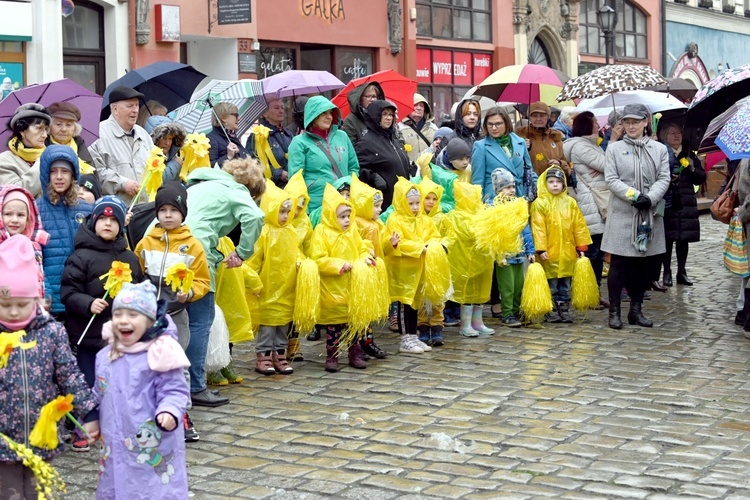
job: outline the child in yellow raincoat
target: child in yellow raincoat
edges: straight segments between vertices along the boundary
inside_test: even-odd
[[[372,257],[377,258],[384,258],[383,246],[381,240],[385,225],[379,218],[382,212],[383,196],[382,192],[373,188],[365,183],[359,180],[356,174],[351,174],[350,199],[354,207],[356,224],[361,237],[367,245],[372,247]],[[387,353],[375,343],[373,331],[369,328],[366,338],[361,341],[362,348],[367,355],[379,359],[387,358]]]
[[[298,239],[297,232],[291,222],[293,209],[295,204],[289,194],[275,186],[271,180],[267,179],[265,192],[261,200],[260,208],[265,214],[265,224],[255,245],[253,254],[250,260],[250,266],[260,277],[263,287],[260,293],[259,328],[256,340],[256,364],[255,371],[264,375],[280,374],[285,375],[293,373],[293,369],[289,364],[286,358],[288,338],[294,310],[297,268],[304,256],[297,245]]]
[[[455,242],[449,254],[451,269],[451,277],[454,289],[454,301],[460,305],[460,322],[459,333],[464,336],[473,337],[480,335],[494,335],[494,330],[484,325],[482,314],[484,304],[489,300],[493,275],[493,260],[491,256],[477,249],[471,220],[483,208],[481,186],[456,181],[454,185],[455,209],[445,215],[451,223],[455,234]]]
[[[284,189],[291,197],[293,202],[296,206],[295,212],[291,222],[297,233],[299,246],[301,251],[306,257],[310,257],[311,253],[311,244],[313,229],[307,210],[310,200],[302,171],[300,170],[291,177]],[[300,349],[299,333],[293,326],[288,341],[287,359],[290,361],[303,361],[304,357]]]
[[[349,315],[349,300],[350,272],[354,261],[364,259],[371,265],[375,264],[368,247],[361,237],[353,220],[353,205],[348,201],[331,185],[325,185],[320,223],[314,229],[312,241],[312,259],[316,261],[320,274],[320,295],[321,299],[319,324],[324,325],[326,333],[326,354],[325,370],[329,372],[338,372],[338,342],[342,332],[346,329]],[[349,365],[355,368],[366,368],[361,344],[354,341],[349,349]]]
[[[425,283],[425,253],[428,244],[440,245],[440,235],[433,220],[423,212],[421,192],[417,186],[400,176],[394,187],[393,206],[394,210],[387,220],[383,242],[386,258],[386,265],[388,272],[390,297],[393,302],[399,301],[403,306],[404,328],[399,325],[399,330],[402,334],[399,352],[420,353],[431,350],[430,346],[418,339],[417,334],[418,312],[423,300]]]
[[[560,167],[554,166],[549,168],[538,177],[538,197],[531,205],[531,226],[535,249],[541,263],[544,268],[556,307],[546,319],[550,322],[558,322],[573,323],[569,312],[571,280],[577,257],[583,257],[592,241],[583,216],[575,200],[567,195],[566,175]]]

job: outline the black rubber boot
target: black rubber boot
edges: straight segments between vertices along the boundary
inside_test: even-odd
[[[653,326],[653,321],[649,320],[643,315],[641,307],[643,305],[640,303],[631,301],[630,310],[628,314],[628,321],[630,325],[636,325],[649,328]]]
[[[609,311],[609,319],[608,326],[613,329],[622,329],[623,325],[621,318],[621,307],[620,303],[610,302]]]

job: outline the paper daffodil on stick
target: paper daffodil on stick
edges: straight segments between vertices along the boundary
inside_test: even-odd
[[[59,445],[58,434],[58,424],[59,420],[66,416],[86,435],[87,434],[81,425],[70,413],[73,409],[73,394],[68,394],[65,396],[59,396],[42,407],[39,418],[33,428],[29,436],[29,444],[35,447],[49,450],[53,450]]]
[[[105,293],[101,300],[106,300],[107,297],[115,297],[120,291],[124,283],[128,283],[132,282],[132,272],[129,264],[119,261],[113,261],[112,265],[109,272],[99,277],[100,280],[106,280],[104,284]],[[84,337],[91,325],[96,315],[95,313],[91,318],[85,329],[79,338],[77,345],[80,345]]]
[[[210,147],[210,143],[205,134],[201,133],[192,133],[187,135],[181,151],[184,155],[184,159],[180,173],[180,176],[183,182],[186,182],[188,176],[194,169],[205,167],[210,167],[209,151]]]
[[[178,263],[169,267],[166,272],[165,279],[165,283],[171,286],[173,292],[178,292],[189,295],[194,277],[194,272],[183,263]]]
[[[37,455],[29,448],[20,443],[16,442],[5,435],[0,433],[0,438],[5,441],[9,448],[22,460],[23,464],[31,470],[35,476],[36,482],[35,488],[38,494],[38,499],[50,499],[59,497],[59,492],[65,492],[65,484],[57,471],[47,462]]]
[[[8,360],[11,353],[14,348],[19,348],[25,350],[32,348],[36,346],[36,340],[28,342],[22,342],[21,339],[27,333],[23,330],[13,332],[11,333],[0,333],[0,369],[5,368],[7,365]]]
[[[129,212],[135,204],[140,198],[144,189],[145,189],[149,196],[149,202],[155,199],[156,192],[162,183],[162,174],[165,168],[166,157],[160,147],[154,146],[151,150],[146,162],[144,169],[144,177],[138,192],[132,201],[128,209]]]

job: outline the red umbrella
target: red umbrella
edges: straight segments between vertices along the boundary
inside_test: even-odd
[[[369,83],[376,82],[382,87],[386,99],[396,105],[399,117],[405,117],[413,111],[414,107],[413,102],[415,94],[417,90],[417,82],[409,79],[392,70],[384,70],[365,77],[351,80],[340,93],[335,96],[332,101],[339,109],[341,113],[341,118],[344,119],[350,112],[348,97],[349,92],[361,85]]]

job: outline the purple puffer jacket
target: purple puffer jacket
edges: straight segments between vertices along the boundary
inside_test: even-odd
[[[108,358],[112,346],[107,346],[97,354],[95,392],[100,402],[100,425],[104,446],[99,460],[100,476],[97,492],[97,499],[120,499],[137,500],[142,499],[185,500],[188,496],[185,448],[182,420],[189,399],[189,387],[181,368],[159,373],[148,366],[147,352],[124,354],[113,362]],[[170,433],[158,427],[155,417],[162,412],[169,412],[177,421],[177,428]],[[177,329],[169,316],[161,334],[177,338]]]
[[[37,421],[42,407],[60,395],[73,394],[74,415],[79,421],[96,407],[96,401],[81,372],[71,351],[67,334],[63,326],[38,307],[37,315],[25,329],[26,335],[22,338],[23,342],[36,341],[36,346],[28,349],[14,348],[10,354],[5,368],[0,369],[0,392],[3,396],[0,408],[0,432],[14,440],[28,446],[28,436]],[[6,443],[0,439],[0,462],[15,462],[20,461],[15,453],[9,449]],[[48,461],[64,448],[61,439],[58,448],[54,450],[44,450],[32,447],[33,452]],[[7,328],[0,325],[0,332],[9,332]]]

